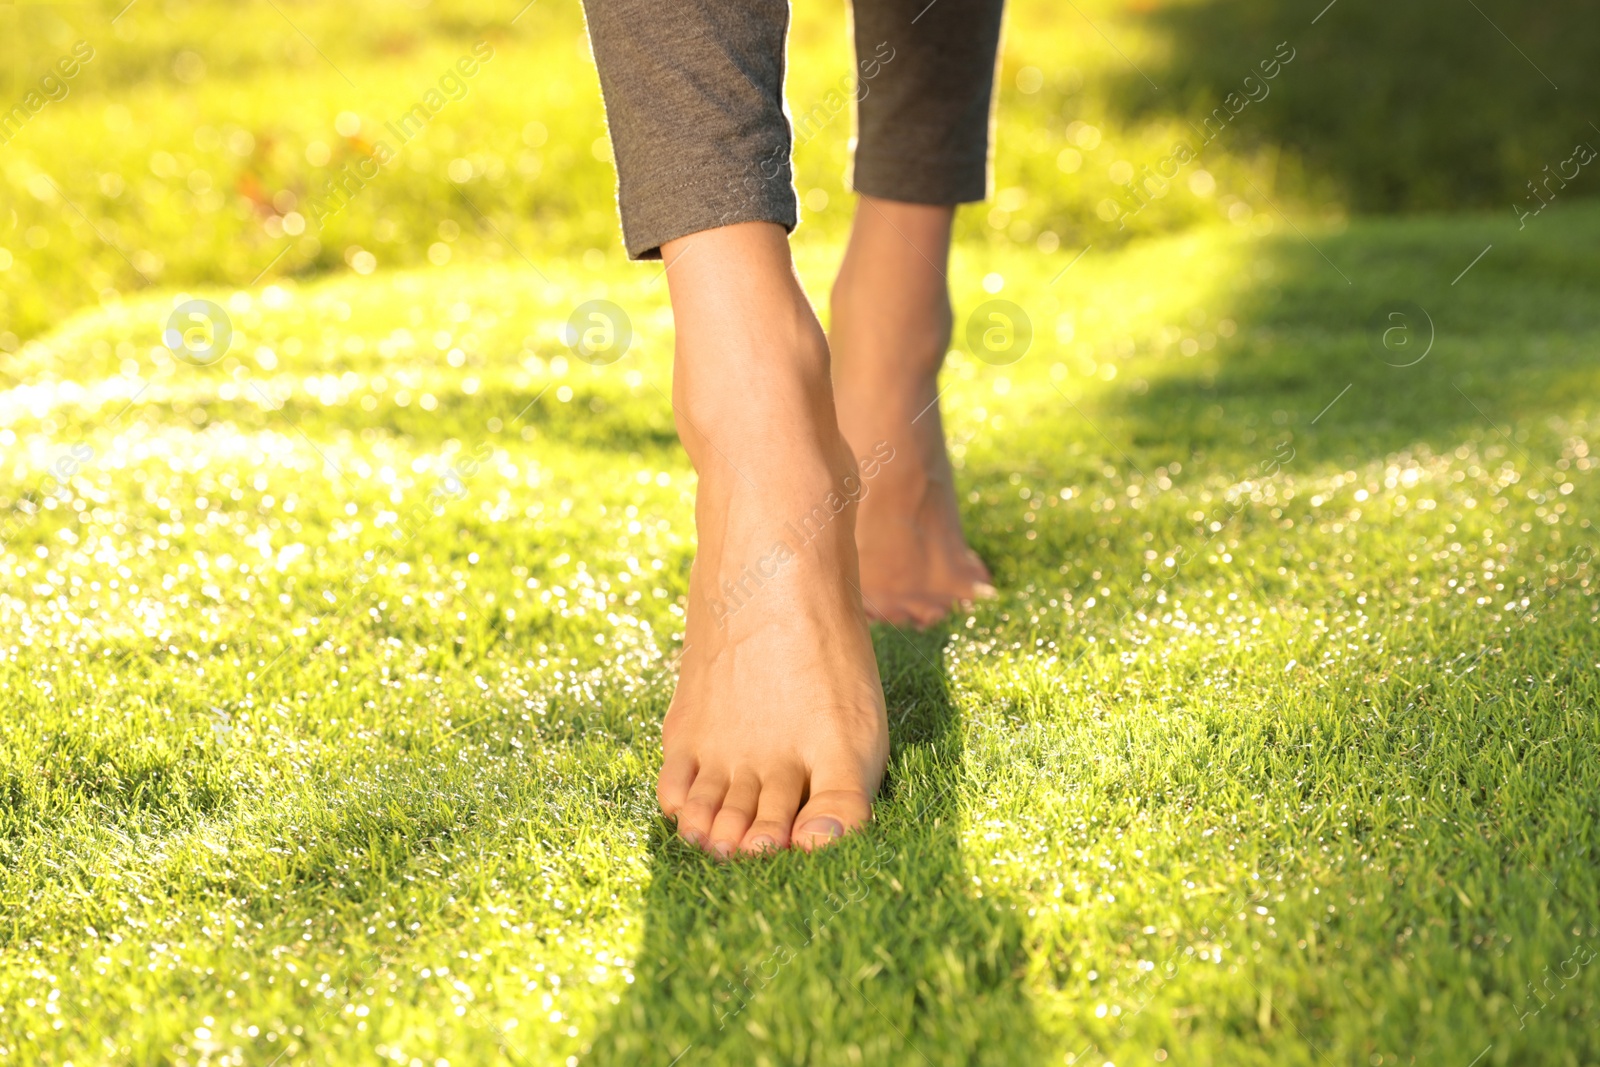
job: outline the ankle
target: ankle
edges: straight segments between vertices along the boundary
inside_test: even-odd
[[[755,508],[759,526],[781,527],[783,523],[799,523],[803,517],[831,504],[828,513],[848,520],[840,528],[853,530],[853,506],[863,492],[860,469],[842,435],[797,433],[768,438],[755,447],[720,447],[691,457],[698,473],[702,500],[727,504],[740,501]]]
[[[833,407],[829,351],[826,339],[814,318],[789,325],[768,319],[746,336],[744,326],[735,335],[689,341],[680,334],[674,369],[674,404],[679,415],[680,431],[698,429],[737,435],[738,440],[761,439],[792,431],[802,425],[833,422]]]
[[[701,470],[743,455],[758,463],[763,452],[781,453],[786,442],[836,436],[827,341],[794,272],[783,228],[767,223],[742,223],[698,233],[663,246],[675,324],[674,404],[681,438]]]
[[[863,197],[855,218],[843,261],[831,292],[831,307],[844,317],[888,318],[897,330],[910,325],[949,329],[950,305],[947,281],[952,210],[946,207],[898,203]]]
[[[800,323],[783,325],[767,321],[767,336],[755,347],[718,348],[714,355],[680,349],[673,389],[679,436],[708,490],[739,493],[751,490],[787,498],[798,494],[819,499],[835,491],[846,476],[855,474],[855,466],[839,425],[830,373],[828,344],[810,309]]]
[[[840,273],[830,294],[830,324],[835,380],[853,387],[905,391],[907,386],[931,380],[941,369],[953,335],[953,308],[943,279],[915,281],[862,269],[860,265],[848,265]]]
[[[812,365],[826,365],[826,346],[817,347],[820,331],[815,314],[796,276],[783,228],[769,223],[742,223],[700,232],[662,245],[681,371],[703,372],[706,377],[744,370],[751,352],[762,352]]]
[[[888,317],[864,320],[834,308],[829,329],[832,376],[836,389],[851,389],[852,395],[870,398],[875,403],[886,396],[922,392],[942,371],[952,338],[950,319],[933,311],[924,316],[905,320],[900,328],[892,328]]]

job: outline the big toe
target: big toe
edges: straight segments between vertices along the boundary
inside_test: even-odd
[[[966,588],[958,594],[958,599],[964,602],[971,602],[985,600],[992,600],[998,598],[998,592],[989,580],[973,580],[967,584]]]
[[[993,585],[992,574],[981,558],[971,548],[963,548],[961,564],[956,568],[956,580],[959,587],[958,598],[966,601],[992,599],[998,595]]]
[[[834,788],[813,793],[796,817],[791,838],[793,845],[807,851],[823,846],[865,824],[871,817],[871,797],[866,791],[856,788]]]

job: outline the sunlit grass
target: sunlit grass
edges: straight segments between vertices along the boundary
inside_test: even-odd
[[[1363,224],[1305,242],[1227,228],[1085,257],[1051,285],[1071,257],[965,244],[954,279],[963,315],[997,290],[1036,320],[1035,348],[1008,368],[953,354],[947,399],[971,538],[995,568],[1003,598],[928,635],[877,632],[897,747],[877,827],[828,854],[719,867],[674,843],[654,813],[651,785],[692,546],[692,476],[671,437],[665,295],[651,268],[454,266],[209,295],[232,310],[236,350],[207,369],[161,357],[157,329],[175,297],[154,295],[83,314],[18,354],[27,382],[3,393],[9,530],[0,589],[5,693],[0,1049],[16,1062],[562,1062],[997,1062],[1373,1063],[1562,1062],[1594,1055],[1594,970],[1573,963],[1595,939],[1597,612],[1592,559],[1596,318],[1568,250],[1600,233],[1592,210],[1520,238],[1498,221]],[[1358,312],[1403,291],[1432,306],[1440,337],[1428,360],[1399,370],[1373,356]],[[622,361],[599,370],[570,358],[559,331],[573,304],[602,292],[630,311],[638,341]],[[824,292],[831,252],[802,245],[807,282]],[[1498,247],[1456,287],[1449,280],[1492,237]],[[59,489],[45,477],[64,454],[80,460]]]

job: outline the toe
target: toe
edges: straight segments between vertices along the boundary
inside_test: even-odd
[[[922,629],[935,625],[949,614],[949,605],[931,598],[919,597],[906,603],[912,622],[917,628]]]
[[[682,807],[678,813],[678,831],[685,841],[702,848],[707,846],[712,825],[727,791],[728,779],[726,774],[713,771],[702,770],[695,780]]]
[[[696,776],[697,763],[691,756],[668,753],[665,758],[658,778],[657,793],[658,802],[663,813],[668,816],[677,815],[684,805]]]
[[[864,594],[863,599],[864,612],[869,621],[885,622],[895,626],[917,625],[917,614],[914,608],[916,602],[914,598],[903,594],[883,593],[875,593],[868,597]]]
[[[972,554],[971,565],[960,577],[960,599],[966,601],[995,599],[999,594],[992,583],[992,578],[988,570],[976,556]]]
[[[904,618],[904,612],[898,608],[898,598],[892,597],[884,593],[863,589],[861,592],[863,611],[869,621],[882,621],[895,622],[899,618]]]
[[[747,772],[736,776],[724,797],[710,829],[711,850],[720,858],[726,858],[734,852],[745,837],[755,817],[761,789],[759,781],[754,775]]]
[[[992,600],[999,596],[986,569],[979,562],[980,573],[969,573],[961,584],[961,589],[957,598],[968,603],[981,600]]]
[[[750,826],[740,845],[741,851],[755,853],[786,848],[791,843],[791,833],[804,788],[803,774],[797,768],[790,772],[772,774],[763,784],[754,821]]]
[[[993,595],[992,574],[986,565],[976,552],[968,547],[965,551],[966,570],[967,574],[974,584],[975,589],[980,590],[985,589],[989,590],[988,595]],[[982,596],[986,594],[979,591],[978,595]]]
[[[828,844],[831,840],[857,828],[871,818],[871,796],[860,787],[848,786],[841,788],[828,788],[814,792],[796,817],[792,840],[793,844],[808,851]]]

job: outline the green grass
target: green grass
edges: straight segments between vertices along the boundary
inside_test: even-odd
[[[0,1063],[30,1064],[732,1064],[1592,1064],[1600,1062],[1600,598],[1595,564],[1600,420],[1600,205],[1567,198],[1520,230],[1510,214],[1348,221],[1320,175],[1244,140],[1208,150],[1209,195],[1185,185],[1143,214],[1133,242],[1095,217],[1115,163],[1164,155],[1173,115],[1126,116],[1123,60],[1083,25],[1017,7],[1009,29],[997,202],[964,212],[952,282],[961,317],[996,295],[1025,309],[1033,347],[1005,368],[953,353],[945,402],[969,535],[995,571],[1001,598],[926,634],[876,629],[895,749],[875,825],[825,852],[717,864],[678,843],[654,811],[653,783],[693,547],[692,476],[671,428],[670,319],[657,268],[620,262],[596,95],[573,9],[534,5],[511,32],[499,5],[281,5],[330,60],[263,6],[139,2],[111,31],[94,5],[7,8],[42,63],[91,33],[99,50],[73,87],[0,152]],[[471,89],[313,244],[271,235],[323,171],[302,161],[313,141],[342,153],[336,115],[390,116],[481,39],[497,51]],[[800,186],[816,206],[795,239],[805,284],[825,295],[847,217],[842,116],[802,152]],[[849,69],[835,10],[800,11],[790,96],[800,110]],[[226,305],[236,333],[228,356],[209,368],[174,361],[160,330],[185,294]],[[561,331],[576,304],[600,297],[626,308],[636,341],[604,369],[571,358]],[[1139,65],[1161,73],[1171,46],[1130,4],[1081,5]],[[1434,338],[1425,359],[1377,340],[1403,301],[1425,309]],[[357,249],[376,253],[374,273],[345,269]]]
[[[494,1062],[703,1063],[1147,1063],[1442,1063],[1586,1063],[1596,1059],[1596,869],[1600,662],[1594,572],[1597,264],[1600,212],[1588,207],[1519,233],[1498,218],[1369,223],[1308,233],[1337,269],[1298,237],[1211,230],[1086,257],[1050,286],[1069,256],[968,249],[953,280],[964,312],[992,274],[1036,322],[1035,350],[1006,369],[954,355],[947,401],[972,539],[996,570],[1003,598],[930,634],[877,631],[896,747],[877,825],[826,854],[717,865],[675,842],[654,812],[651,786],[692,546],[690,472],[671,438],[664,294],[648,267],[610,271],[603,284],[636,322],[636,348],[605,370],[562,359],[558,331],[571,304],[600,290],[581,263],[441,268],[215,297],[234,306],[235,353],[209,369],[153,359],[168,295],[84,313],[25,348],[6,406],[6,494],[15,501],[76,443],[94,449],[65,489],[13,523],[0,594],[5,629],[0,1049],[11,1062]],[[1368,312],[1401,294],[1429,309],[1438,338],[1421,364],[1394,369],[1369,351]],[[802,245],[807,282],[825,286],[832,249]],[[133,372],[149,387],[115,423]]]

